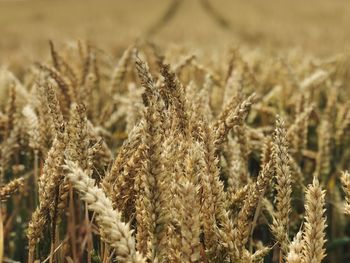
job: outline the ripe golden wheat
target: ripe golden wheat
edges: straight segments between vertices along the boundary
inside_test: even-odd
[[[333,243],[344,236],[350,213],[350,178],[349,174],[350,148],[349,57],[345,56],[324,60],[304,56],[298,53],[286,54],[289,59],[274,59],[263,54],[235,49],[216,54],[219,64],[186,50],[164,50],[151,43],[137,43],[126,48],[115,66],[105,52],[90,44],[80,42],[73,48],[59,50],[50,42],[50,60],[37,62],[18,77],[2,67],[0,76],[0,118],[0,224],[0,261],[8,262],[12,259],[31,262],[264,262],[313,263],[345,259]]]

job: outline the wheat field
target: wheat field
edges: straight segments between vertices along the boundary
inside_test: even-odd
[[[65,262],[170,263],[174,262],[291,263],[350,262],[350,58],[348,33],[350,4],[343,0],[295,1],[291,2],[275,1],[179,0],[117,1],[46,1],[42,0],[12,1],[0,1],[0,262],[58,263]]]

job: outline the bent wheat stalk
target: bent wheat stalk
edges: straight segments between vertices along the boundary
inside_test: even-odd
[[[100,228],[100,233],[103,240],[115,249],[118,262],[133,263],[144,263],[145,259],[135,250],[135,240],[130,229],[129,225],[121,221],[121,213],[118,211],[113,209],[111,201],[106,196],[102,189],[96,186],[95,185],[95,180],[91,179],[78,165],[70,161],[67,161],[65,167],[69,171],[67,176],[73,187],[79,192],[81,199],[87,203],[88,209],[96,213],[96,219]]]

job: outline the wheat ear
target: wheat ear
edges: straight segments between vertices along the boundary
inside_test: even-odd
[[[304,256],[303,263],[320,263],[325,256],[326,256],[326,252],[324,246],[326,242],[325,236],[326,220],[324,215],[325,209],[325,191],[321,187],[317,178],[315,176],[311,185],[309,185],[306,191],[306,199],[305,208],[306,212],[305,217],[306,221],[303,236],[303,242],[305,243],[303,252]]]
[[[69,171],[67,177],[72,184],[73,187],[79,192],[81,199],[87,203],[88,209],[96,213],[96,219],[99,225],[102,239],[116,250],[116,257],[118,262],[133,263],[138,263],[145,262],[144,258],[135,250],[135,241],[130,228],[129,225],[121,221],[121,213],[118,211],[113,209],[112,202],[106,196],[102,189],[96,186],[95,185],[95,180],[90,178],[78,165],[70,161],[67,161],[65,167]]]
[[[24,182],[25,178],[21,177],[22,178],[17,178],[6,184],[0,188],[0,200],[3,201],[10,197],[13,194],[19,191],[21,187],[23,187]]]
[[[302,238],[302,233],[300,230],[296,235],[293,240],[290,244],[289,246],[289,250],[288,254],[286,258],[286,263],[302,263],[302,258],[303,260],[302,253],[303,246],[304,244]]]
[[[273,161],[275,170],[276,182],[276,189],[277,193],[275,198],[276,204],[275,218],[272,227],[272,231],[275,236],[277,240],[280,244],[283,251],[286,252],[288,248],[289,238],[288,239],[289,220],[289,216],[291,209],[291,195],[292,191],[291,184],[291,173],[289,157],[288,150],[288,145],[286,135],[286,131],[284,127],[284,122],[277,117],[276,126],[273,147]]]
[[[346,214],[350,215],[350,174],[346,171],[344,172],[343,172],[340,178],[341,180],[343,190],[344,190],[346,202],[345,207],[344,209]]]

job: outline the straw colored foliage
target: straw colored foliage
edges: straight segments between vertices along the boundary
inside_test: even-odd
[[[206,262],[285,262],[289,263],[345,262],[349,246],[345,231],[348,226],[350,210],[350,177],[348,172],[350,159],[349,55],[321,60],[295,52],[284,54],[288,59],[282,62],[260,52],[231,49],[213,53],[214,61],[185,48],[179,50],[160,48],[153,43],[139,41],[123,48],[114,64],[107,52],[89,43],[79,42],[58,49],[53,41],[48,44],[49,59],[42,59],[17,75],[1,68],[0,90],[6,97],[0,104],[0,192],[1,208],[0,255],[9,263],[11,258],[25,262]]]

